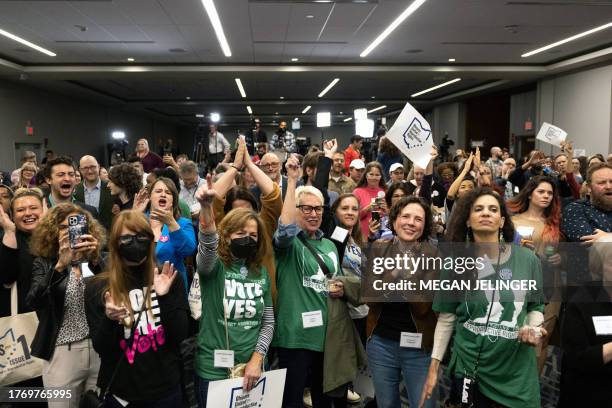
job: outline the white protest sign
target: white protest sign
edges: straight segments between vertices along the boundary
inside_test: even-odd
[[[428,123],[413,106],[407,103],[392,127],[388,132],[386,136],[398,149],[413,161],[413,163],[422,168],[426,168],[431,158],[431,152],[433,144],[433,139],[430,125]]]
[[[585,156],[585,157],[587,156],[586,151],[586,149],[574,149],[573,156],[574,157],[578,157]]]
[[[544,121],[536,138],[537,139],[555,146],[560,147],[562,142],[564,142],[567,136],[567,132],[566,132],[560,128],[550,124]]]
[[[242,408],[281,408],[286,374],[286,369],[280,369],[263,373],[261,377],[250,392],[244,392],[242,388],[243,382],[243,378],[214,381],[209,383],[207,402],[207,407]]]

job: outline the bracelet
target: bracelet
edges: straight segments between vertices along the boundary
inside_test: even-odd
[[[233,164],[230,164],[230,167],[232,167],[238,171],[239,173],[241,170],[241,169]]]

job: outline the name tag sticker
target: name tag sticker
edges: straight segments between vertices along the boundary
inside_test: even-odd
[[[316,310],[318,311],[306,312],[302,313],[303,328],[310,328],[323,326],[323,319],[321,310]]]
[[[531,239],[533,235],[534,229],[534,227],[524,226],[517,226],[516,229],[517,233],[523,238],[527,239]]]
[[[612,335],[612,316],[593,316],[592,318],[596,334],[599,335]]]
[[[334,231],[330,239],[340,242],[344,242],[348,234],[348,230],[337,226]]]
[[[422,333],[401,332],[400,347],[413,348],[421,348],[422,342]]]
[[[214,367],[219,368],[232,368],[234,365],[234,350],[214,350]]]

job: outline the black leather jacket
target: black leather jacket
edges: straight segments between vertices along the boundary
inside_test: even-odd
[[[32,280],[29,293],[26,298],[27,305],[37,313],[39,321],[36,333],[31,345],[32,355],[45,360],[50,360],[54,352],[58,334],[64,317],[64,305],[68,279],[68,269],[58,273],[54,268],[58,260],[38,257],[34,261],[32,269]],[[103,270],[104,263],[103,261],[96,265],[89,264],[91,270],[96,274]]]

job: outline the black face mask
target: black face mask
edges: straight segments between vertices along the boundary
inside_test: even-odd
[[[246,260],[254,257],[256,252],[257,242],[256,240],[249,236],[244,236],[246,237],[232,239],[230,245],[230,249],[233,256],[239,259]]]
[[[123,259],[132,263],[138,264],[142,264],[146,259],[149,253],[149,249],[151,244],[151,239],[141,240],[134,239],[130,242],[125,244],[120,244],[119,249],[119,254]]]

